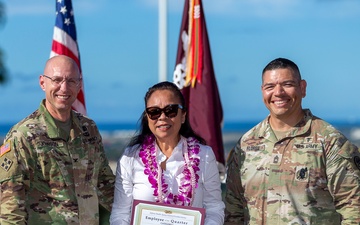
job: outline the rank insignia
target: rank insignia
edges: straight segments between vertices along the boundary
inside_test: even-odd
[[[280,165],[282,158],[282,154],[273,154],[272,157],[272,164],[279,165]]]
[[[6,171],[8,171],[11,167],[13,163],[13,161],[6,157],[5,156],[2,160],[1,164],[0,162],[0,167]]]
[[[354,163],[356,167],[360,170],[360,157],[359,156],[355,156],[354,159]]]
[[[0,148],[0,157],[11,150],[11,148],[10,141],[7,141],[7,142],[3,144]]]

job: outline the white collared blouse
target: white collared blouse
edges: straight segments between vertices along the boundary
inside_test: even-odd
[[[154,190],[148,180],[148,176],[144,174],[144,165],[139,155],[140,148],[139,144],[131,147],[126,148],[123,155],[118,162],[116,172],[116,180],[114,198],[110,221],[112,225],[126,225],[130,224],[131,216],[132,203],[134,199],[149,201],[155,201]],[[225,206],[222,200],[220,182],[219,172],[214,154],[211,147],[200,144],[200,148],[199,157],[200,157],[199,172],[196,172],[199,176],[198,186],[195,190],[193,202],[193,207],[205,208],[206,212],[205,225],[221,225],[224,221],[224,210]],[[172,154],[166,162],[166,170],[163,172],[165,181],[168,186],[168,191],[174,194],[178,194],[178,189],[182,175],[183,169],[185,162],[183,155],[183,151],[187,146],[186,138],[182,137],[174,149]],[[167,158],[160,150],[156,144],[156,157],[158,164]]]

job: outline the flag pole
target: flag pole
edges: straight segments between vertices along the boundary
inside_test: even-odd
[[[159,63],[159,82],[168,80],[167,79],[167,0],[159,0],[159,51],[159,59],[158,57]]]

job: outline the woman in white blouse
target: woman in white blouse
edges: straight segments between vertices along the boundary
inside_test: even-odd
[[[118,163],[116,173],[115,195],[110,220],[111,224],[121,225],[130,224],[132,209],[132,204],[134,199],[178,205],[205,208],[205,225],[222,225],[224,220],[224,203],[222,202],[219,173],[212,148],[204,144],[204,140],[193,132],[187,119],[184,97],[176,85],[170,82],[161,82],[150,88],[145,96],[145,110],[141,118],[141,127],[138,134],[131,141]]]

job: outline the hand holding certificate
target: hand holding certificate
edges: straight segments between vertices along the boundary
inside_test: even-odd
[[[134,200],[133,205],[132,215],[131,222],[132,225],[204,225],[205,209],[203,208],[198,208],[186,206],[182,206],[167,204],[146,201]]]

